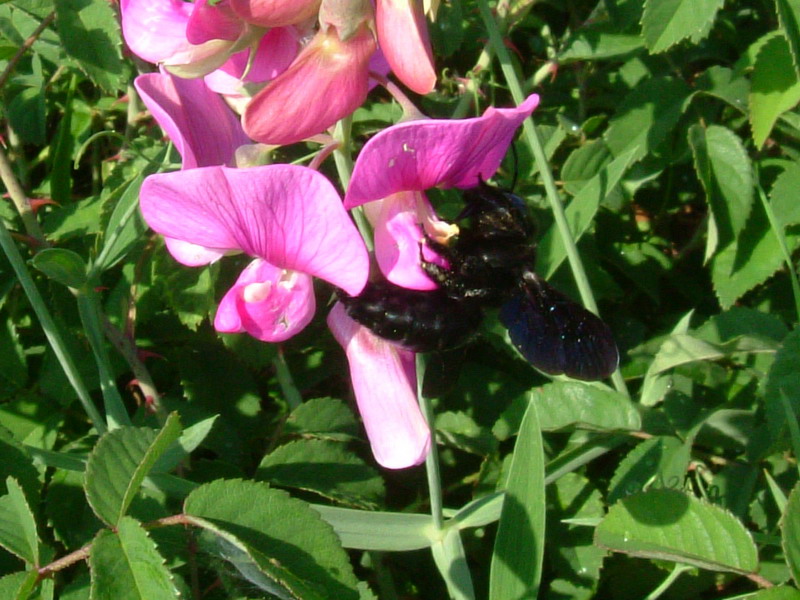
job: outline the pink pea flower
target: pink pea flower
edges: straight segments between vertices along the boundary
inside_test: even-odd
[[[358,408],[363,420],[372,451],[378,463],[386,468],[395,469],[411,467],[422,463],[430,450],[430,430],[416,402],[416,374],[414,354],[380,338],[348,317],[342,305],[338,302],[328,315],[328,324],[335,337],[345,350],[348,360]]]
[[[263,27],[271,28],[301,23],[315,16],[318,12],[321,0],[230,0],[231,7],[240,18],[250,23]]]
[[[488,108],[481,117],[457,120],[426,119],[400,123],[378,133],[365,144],[357,159],[345,199],[345,207],[349,209],[368,202],[382,200],[379,212],[374,209],[366,213],[379,216],[374,218],[376,259],[383,274],[395,284],[414,289],[433,289],[435,285],[420,267],[420,246],[425,238],[420,223],[433,239],[446,239],[450,233],[445,224],[437,220],[424,191],[434,187],[470,188],[491,177],[499,166],[518,127],[535,109],[540,99],[534,93],[516,108],[502,109]],[[425,253],[426,260],[432,259]]]
[[[177,243],[177,248],[168,244],[168,249],[179,262],[193,266],[210,263],[227,253],[241,251],[255,258],[222,300],[214,326],[224,332],[245,331],[260,340],[274,342],[284,340],[304,329],[315,310],[311,276],[322,278],[352,295],[357,295],[365,285],[369,268],[367,250],[332,184],[321,173],[305,167],[281,164],[239,169],[217,166],[153,175],[145,179],[140,192],[140,204],[143,216],[152,229]],[[201,248],[209,251],[204,255],[189,255],[184,244],[191,249]]]
[[[413,91],[423,95],[429,93],[434,89],[436,77],[426,23],[420,0],[376,0],[376,21],[379,44],[394,74]]]

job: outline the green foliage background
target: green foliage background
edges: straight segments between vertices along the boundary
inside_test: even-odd
[[[431,30],[439,81],[434,94],[413,98],[425,113],[436,118],[469,117],[536,91],[543,98],[534,120],[581,259],[571,262],[547,193],[548,169],[536,158],[529,131],[520,137],[495,180],[525,198],[540,227],[537,271],[576,299],[591,289],[622,350],[621,373],[608,385],[546,380],[514,352],[495,318],[486,319],[480,340],[459,353],[427,357],[424,389],[433,405],[445,520],[439,521],[423,467],[392,473],[375,466],[355,412],[343,354],[325,327],[323,310],[305,332],[277,348],[246,337],[215,334],[209,318],[242,263],[187,269],[174,262],[137,214],[138,189],[147,174],[180,166],[130,84],[140,68],[122,49],[116,6],[100,0],[18,0],[0,3],[0,83],[5,187],[18,183],[26,197],[56,201],[37,209],[0,200],[0,531],[0,599],[43,599],[446,598],[749,598],[769,600],[800,599],[800,426],[800,292],[796,272],[800,231],[800,2],[796,0],[699,0],[443,1]],[[369,136],[397,121],[401,113],[388,94],[376,89],[353,117],[353,157]],[[317,146],[280,148],[278,161],[306,160]],[[444,214],[458,206],[458,194],[434,191],[431,196]],[[319,284],[318,306],[327,307],[332,291]],[[336,171],[326,162],[321,169],[336,182]]]

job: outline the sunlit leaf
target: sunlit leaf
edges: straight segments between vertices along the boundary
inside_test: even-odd
[[[688,38],[695,43],[706,37],[714,22],[717,11],[722,7],[724,0],[646,0],[642,20],[642,30],[646,45],[653,54],[666,50],[681,40]]]

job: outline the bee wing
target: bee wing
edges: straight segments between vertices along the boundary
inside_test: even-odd
[[[604,379],[617,368],[619,356],[610,328],[598,317],[551,286],[529,270],[523,276],[519,292],[501,307],[500,320],[509,331],[510,338],[516,347],[532,365],[544,372],[553,375],[565,374],[576,379],[588,381]]]

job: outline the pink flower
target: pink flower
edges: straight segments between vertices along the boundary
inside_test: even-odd
[[[301,52],[291,66],[252,98],[243,115],[243,126],[249,136],[259,142],[280,145],[292,143],[319,133],[351,113],[363,103],[368,91],[368,64],[376,46],[371,33],[365,28],[343,42],[333,27],[325,31],[320,31]]]
[[[345,350],[348,360],[357,403],[373,453],[378,463],[387,468],[396,469],[411,467],[422,463],[430,450],[430,430],[421,413],[416,400],[416,373],[413,353],[403,349],[380,338],[348,317],[341,304],[337,303],[328,315],[328,324],[335,337]]]
[[[236,116],[218,95],[209,90],[202,79],[182,79],[166,73],[150,73],[137,76],[134,83],[143,101],[156,120],[175,145],[183,160],[182,169],[190,169],[203,166],[232,165],[235,149],[251,142],[245,135]]]
[[[423,191],[433,187],[470,188],[491,177],[499,166],[518,127],[535,109],[540,99],[534,94],[518,107],[507,109],[488,108],[481,117],[461,120],[419,120],[402,123],[381,131],[366,143],[357,159],[345,199],[345,207],[349,209],[368,202],[383,200],[379,218],[373,218],[376,245],[375,252],[379,267],[390,282],[414,289],[432,289],[435,285],[420,268],[420,245],[424,239],[420,222],[431,237],[445,239],[450,233],[436,217]],[[374,209],[367,214],[375,214]]]
[[[425,18],[419,0],[376,0],[376,21],[379,44],[392,70],[399,79],[413,91],[420,94],[430,93],[435,87],[436,77]]]
[[[243,20],[261,27],[279,27],[301,23],[316,15],[319,9],[320,0],[231,0],[231,7]]]
[[[193,266],[210,263],[227,253],[241,251],[255,258],[223,300],[215,324],[221,331],[245,331],[263,341],[282,341],[304,328],[315,310],[310,276],[320,277],[353,295],[358,294],[366,283],[369,268],[366,248],[345,210],[332,184],[321,174],[305,167],[289,165],[269,165],[242,169],[207,167],[154,175],[147,178],[141,188],[140,203],[143,216],[151,228],[168,239],[168,249],[179,262]]]

